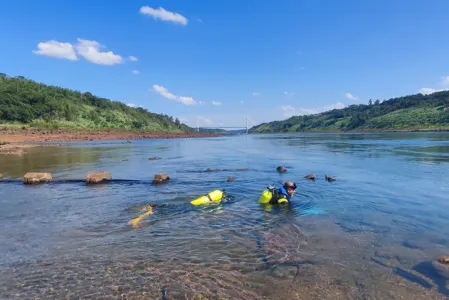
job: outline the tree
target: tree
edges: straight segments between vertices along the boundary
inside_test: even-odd
[[[380,103],[379,99],[377,99],[374,104],[377,105],[381,104]]]
[[[370,98],[369,102],[369,106],[372,106],[373,104],[373,102]]]

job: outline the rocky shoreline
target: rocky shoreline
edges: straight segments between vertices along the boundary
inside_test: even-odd
[[[17,129],[13,130],[9,129],[0,130],[0,142],[15,143],[63,142],[90,140],[128,140],[139,139],[182,138],[213,137],[224,135],[223,134],[215,133],[182,133],[160,132],[132,132],[112,130],[93,131],[85,130],[60,130],[32,129]]]
[[[223,134],[215,133],[181,133],[159,132],[131,132],[112,130],[95,131],[81,130],[60,130],[32,129],[6,129],[0,130],[0,155],[4,154],[15,155],[21,155],[25,153],[26,149],[37,146],[44,145],[47,143],[54,143],[78,141],[122,140],[128,141],[142,139],[157,139],[180,138],[193,138],[214,137],[223,136]]]

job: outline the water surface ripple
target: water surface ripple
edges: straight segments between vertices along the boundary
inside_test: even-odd
[[[0,170],[9,180],[19,179],[27,171],[47,171],[62,179],[83,179],[89,171],[108,170],[115,179],[132,179],[137,180],[89,187],[80,181],[31,186],[15,182],[0,182],[0,299],[123,299],[269,299],[441,299],[449,296],[448,278],[433,267],[432,262],[440,255],[449,253],[449,133],[394,133],[389,134],[308,134],[246,135],[220,138],[192,139],[140,140],[125,145],[121,141],[99,142],[75,142],[59,147],[32,150],[22,157],[0,156]],[[299,188],[289,207],[262,207],[256,201],[267,184],[279,185],[286,180],[294,180]],[[215,189],[224,189],[231,197],[222,203],[201,207],[192,207],[188,201]],[[155,205],[154,214],[142,220],[138,228],[129,227],[128,221],[142,213],[141,209],[150,204]],[[169,174],[172,179],[168,184],[152,185],[151,178],[161,172]],[[288,168],[287,173],[279,174],[275,170],[280,164]],[[311,181],[303,177],[311,172],[317,175],[317,181]],[[324,181],[325,174],[335,177],[335,182]],[[235,176],[235,182],[226,182],[228,176]],[[155,155],[161,160],[147,160]]]

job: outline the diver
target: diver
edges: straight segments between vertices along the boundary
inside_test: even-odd
[[[272,185],[268,186],[266,190],[264,190],[259,198],[259,204],[275,204],[288,203],[291,199],[291,198],[295,193],[297,188],[296,184],[291,181],[286,181],[282,186],[278,188],[274,188]]]

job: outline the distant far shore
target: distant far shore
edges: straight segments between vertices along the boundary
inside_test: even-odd
[[[449,132],[449,128],[442,128],[440,129],[364,129],[347,131],[331,130],[325,130],[319,131],[321,130],[312,131],[290,132],[262,132],[264,133],[256,132],[250,132],[250,134],[304,134],[327,133],[334,133],[332,134],[339,133],[343,134],[352,133],[406,133],[423,132],[421,133],[430,132]]]
[[[81,130],[75,129],[67,130],[59,129],[55,130],[47,129],[17,129],[5,128],[0,131],[0,143],[34,143],[57,142],[83,141],[106,140],[125,140],[148,139],[181,138],[217,137],[224,135],[221,133],[192,133],[158,132],[141,132],[112,130]]]

